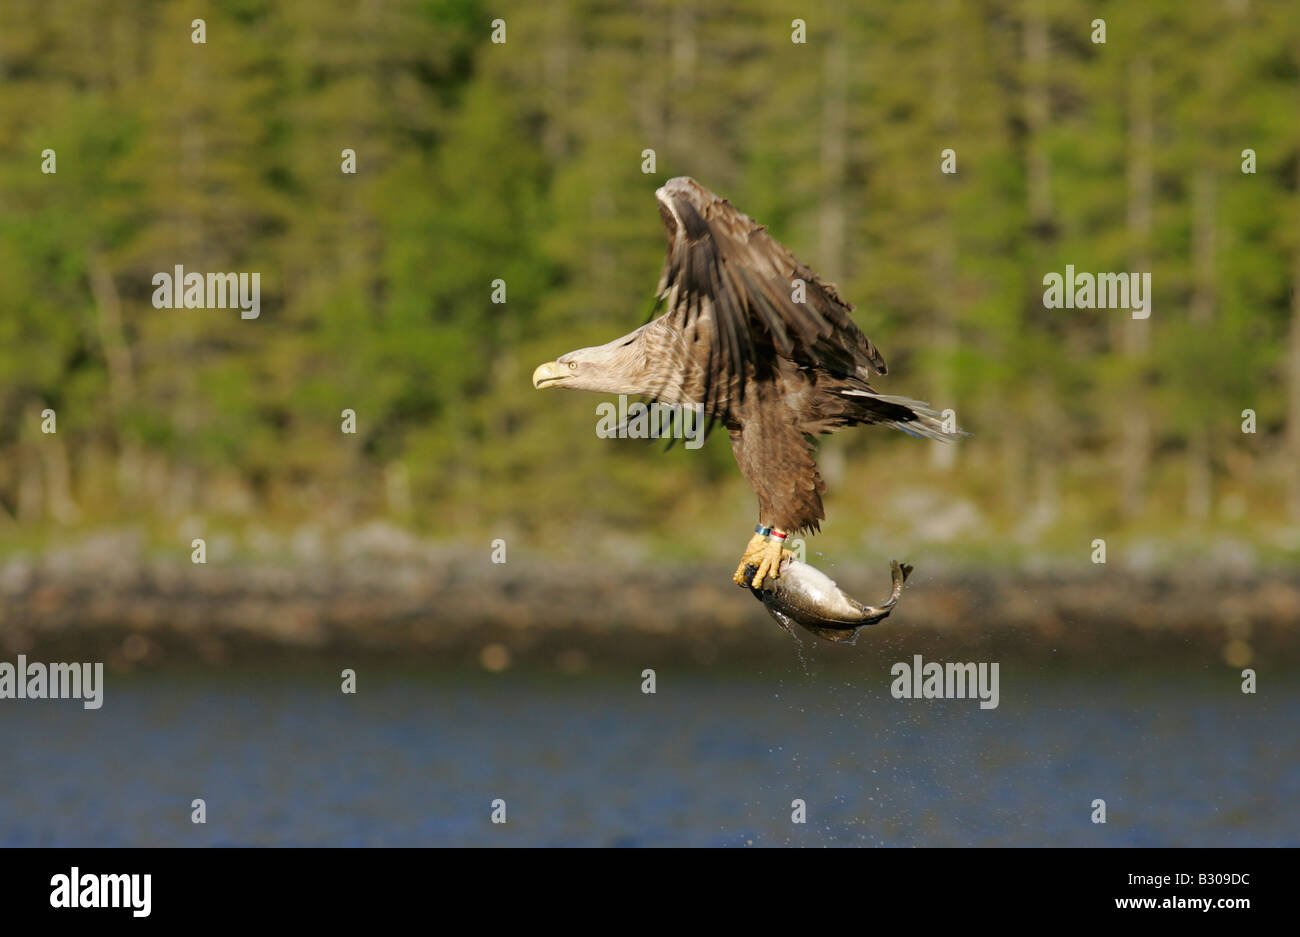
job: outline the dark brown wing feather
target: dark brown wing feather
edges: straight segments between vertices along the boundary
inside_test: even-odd
[[[867,377],[887,371],[885,360],[850,317],[852,307],[753,220],[687,177],[672,179],[661,190],[661,199],[671,203],[671,210],[660,204],[669,236],[668,252],[658,289],[659,298],[669,305],[665,315],[686,347],[681,350],[681,360],[693,359],[704,364],[704,402],[707,412],[722,417],[745,398],[747,381],[775,374],[772,352],[804,366],[818,368],[839,376]],[[798,278],[806,282],[806,303],[791,300],[792,281]]]

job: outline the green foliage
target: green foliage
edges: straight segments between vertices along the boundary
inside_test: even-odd
[[[696,3],[679,0],[484,4],[475,0],[247,0],[226,4],[12,1],[0,8],[0,471],[0,516],[38,527],[51,517],[22,509],[24,477],[39,470],[32,414],[55,406],[86,521],[164,509],[152,483],[122,483],[103,504],[81,466],[120,457],[123,472],[148,464],[172,490],[165,509],[221,513],[232,502],[204,492],[242,485],[250,497],[234,501],[293,523],[332,498],[346,521],[388,511],[420,527],[541,527],[556,518],[669,533],[721,498],[745,509],[724,437],[697,453],[595,439],[595,397],[533,393],[527,378],[537,363],[635,328],[647,313],[664,246],[652,191],[670,175],[690,174],[760,220],[812,267],[834,279],[892,366],[880,389],[950,405],[977,434],[945,469],[926,465],[928,447],[874,430],[848,435],[842,451],[968,497],[1010,529],[1053,487],[1075,491],[1099,518],[1117,512],[1112,471],[1128,415],[1139,409],[1151,422],[1149,485],[1178,475],[1192,439],[1208,432],[1218,480],[1277,479],[1296,469],[1283,452],[1284,421],[1300,419],[1283,397],[1300,243],[1300,9],[1291,4],[928,2]],[[1151,270],[1155,310],[1144,347],[1126,350],[1126,312],[1042,308],[1042,276],[1068,264],[1087,271]],[[152,308],[150,277],[179,263],[194,271],[260,271],[263,313]],[[1135,68],[1150,67],[1151,227],[1134,226]],[[1031,161],[1046,165],[1047,218],[1034,217]],[[871,517],[871,504],[831,498],[850,529]],[[1045,68],[1026,51],[1039,14],[1048,35]],[[1244,440],[1236,425],[1243,407],[1260,412],[1261,437]],[[207,44],[189,42],[193,17],[207,17]],[[808,20],[807,44],[789,41],[793,16]],[[357,437],[338,432],[343,409],[357,411]],[[1262,519],[1276,514],[1276,491],[1251,505]],[[1211,209],[1197,216],[1195,185],[1212,187]],[[493,18],[508,20],[508,43],[489,42]],[[1047,123],[1035,126],[1028,102],[1042,92]],[[1107,19],[1107,44],[1091,43],[1091,19]],[[57,150],[58,174],[39,172],[43,149]],[[1245,147],[1259,154],[1257,175],[1239,171]],[[939,172],[941,150],[956,151],[957,175]],[[358,173],[339,172],[343,149],[356,150]],[[656,150],[656,173],[642,174],[642,150]],[[1198,265],[1195,250],[1209,236],[1212,263]],[[490,301],[495,280],[506,281],[508,303]],[[409,505],[393,486],[409,478]]]

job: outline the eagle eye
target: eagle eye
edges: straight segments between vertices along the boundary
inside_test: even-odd
[[[577,366],[577,362],[568,362],[568,366],[571,371],[576,370]]]

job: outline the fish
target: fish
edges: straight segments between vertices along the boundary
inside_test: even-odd
[[[846,594],[824,573],[810,565],[787,556],[781,563],[779,578],[756,590],[751,584],[757,567],[751,564],[745,568],[745,584],[778,623],[790,634],[794,634],[792,624],[797,624],[821,639],[836,643],[847,642],[854,638],[859,628],[877,623],[890,615],[913,568],[908,564],[891,561],[892,590],[888,599],[879,606],[865,606]]]

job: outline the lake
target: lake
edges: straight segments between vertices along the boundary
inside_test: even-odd
[[[1300,839],[1300,679],[1265,676],[1258,695],[1244,695],[1231,671],[1110,674],[1002,664],[999,707],[983,711],[976,700],[903,700],[890,697],[888,672],[817,667],[793,653],[789,665],[738,672],[720,667],[659,668],[655,694],[642,694],[640,668],[569,675],[512,669],[497,673],[340,664],[108,674],[103,709],[86,712],[77,701],[0,701],[0,844],[7,846],[227,845],[456,846],[879,846],[1296,846]],[[357,666],[358,694],[339,692],[341,666]],[[206,801],[207,824],[190,823],[193,799]],[[1105,799],[1106,824],[1092,823],[1094,799]],[[495,799],[504,800],[506,823],[490,822]],[[805,802],[806,823],[791,822],[794,800]]]

